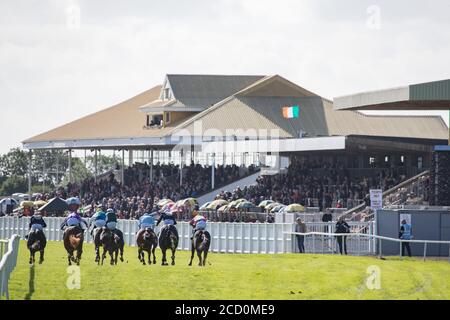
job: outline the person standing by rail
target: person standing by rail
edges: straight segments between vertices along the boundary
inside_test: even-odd
[[[350,233],[350,227],[347,223],[344,218],[344,216],[340,216],[337,223],[336,224],[336,229],[335,233],[340,233],[344,234],[346,233]],[[338,235],[340,236],[336,236],[339,247],[339,249],[341,256],[344,252],[346,256],[347,254],[347,246],[346,239],[347,241],[347,236],[343,235],[342,236]]]
[[[413,238],[412,233],[412,228],[410,224],[408,224],[406,220],[402,220],[401,223],[399,235],[399,238],[403,240],[410,240]],[[408,253],[408,256],[411,257],[411,254],[410,243],[406,241],[402,241],[401,251],[401,255],[404,256],[405,252],[405,248]]]
[[[297,223],[295,227],[295,232],[300,233],[306,233],[307,231],[306,224],[302,222],[303,221],[299,218],[296,219]],[[304,253],[305,251],[304,242],[305,236],[303,235],[297,235],[299,234],[296,235],[299,251],[299,253]]]

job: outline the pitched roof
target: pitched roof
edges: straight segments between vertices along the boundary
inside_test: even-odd
[[[132,137],[144,137],[159,136],[169,132],[179,123],[174,123],[170,126],[162,129],[154,129],[152,130],[144,129],[145,122],[145,118],[143,113],[139,111],[139,106],[154,100],[158,97],[161,86],[157,86],[130,99],[111,107],[92,114],[31,138],[27,139],[24,143],[44,141],[56,141],[80,139],[102,139]]]
[[[280,138],[298,137],[300,132],[307,133],[308,137],[329,136],[337,135],[341,136],[356,135],[434,139],[447,139],[448,135],[447,127],[440,116],[373,116],[365,115],[355,111],[339,111],[333,110],[333,103],[311,93],[306,96],[304,88],[298,87],[296,96],[246,96],[250,91],[245,89],[233,96],[227,98],[210,108],[194,116],[178,126],[175,131],[185,129],[194,134],[194,124],[201,122],[203,130],[214,130],[225,135],[229,129],[242,129],[241,133],[242,137],[252,136],[262,129],[277,130]],[[300,105],[300,118],[292,119],[285,119],[282,114],[281,107],[291,105]],[[285,82],[278,76],[272,84],[277,83],[276,90],[283,92],[278,85]],[[268,81],[273,78],[269,78],[251,86],[262,86],[264,81]],[[289,95],[295,95],[292,90]],[[266,87],[267,92],[271,90]]]
[[[139,107],[157,100],[160,94],[162,86],[157,86],[121,103],[26,140],[24,143],[81,140],[160,137],[166,137],[176,130],[187,129],[193,133],[195,120],[203,120],[203,132],[208,129],[218,129],[225,135],[228,129],[243,129],[243,136],[253,136],[247,129],[278,129],[280,138],[297,137],[300,131],[306,132],[309,137],[357,135],[438,139],[448,139],[447,126],[439,116],[368,116],[355,111],[334,111],[332,103],[298,86],[279,76],[262,77],[258,76],[193,76],[195,85],[188,84],[187,75],[172,76],[179,92],[189,101],[188,92],[197,86],[206,85],[199,92],[199,99],[203,99],[206,94],[204,90],[209,87],[216,96],[230,90],[231,94],[200,113],[179,112],[167,127],[159,129],[144,129],[145,114],[140,111]],[[282,117],[281,107],[295,104],[301,106],[300,117],[296,119],[286,119]],[[235,81],[243,85],[248,81],[251,85],[240,90],[235,90],[238,86]],[[219,85],[219,79],[225,79],[226,85]]]
[[[265,76],[253,75],[179,75],[170,74],[166,76],[175,99],[186,106],[201,106],[208,107],[241,90],[249,86]]]

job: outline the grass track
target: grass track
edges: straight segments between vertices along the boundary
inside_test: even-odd
[[[92,244],[85,245],[81,266],[81,289],[67,290],[66,283],[68,277],[66,253],[61,242],[49,242],[46,251],[46,259],[43,265],[28,266],[28,252],[24,241],[21,241],[17,266],[10,280],[10,299],[177,299],[248,299],[253,300],[278,299],[450,299],[450,263],[446,261],[423,261],[419,259],[406,259],[402,261],[393,257],[383,261],[372,257],[361,257],[321,255],[300,255],[296,254],[270,255],[210,254],[208,259],[212,264],[202,268],[197,266],[198,260],[194,260],[196,266],[188,267],[189,252],[177,252],[177,266],[160,266],[161,256],[157,251],[157,265],[141,265],[137,259],[137,249],[133,247],[125,247],[125,263],[121,263],[117,266],[97,266],[94,262],[94,250]],[[381,290],[368,290],[365,284],[367,267],[375,265],[381,268]]]

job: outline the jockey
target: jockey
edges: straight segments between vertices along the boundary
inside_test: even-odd
[[[106,215],[106,226],[109,230],[113,231],[116,229],[117,223],[117,217],[113,209],[111,209],[111,208],[107,210]]]
[[[175,218],[174,215],[169,212],[163,212],[161,213],[156,225],[157,227],[163,220],[164,226],[161,228],[160,233],[162,234],[172,226],[176,225],[177,223]]]
[[[38,230],[43,231],[43,228],[46,228],[47,226],[44,220],[38,211],[36,211],[30,220],[29,226],[30,234],[31,232],[35,232]],[[25,239],[28,239],[29,238],[29,234],[28,233],[25,237]]]
[[[106,215],[106,229],[111,231],[115,234],[120,238],[122,242],[124,241],[123,234],[123,232],[117,228],[117,217],[114,211],[115,210],[111,208],[107,210]]]
[[[37,230],[43,231],[43,228],[46,228],[47,226],[44,220],[40,214],[40,212],[36,211],[32,217],[31,217],[29,225],[29,229],[33,231],[33,232]]]
[[[191,239],[192,240],[195,233],[196,232],[200,230],[205,230],[206,228],[206,218],[200,214],[199,214],[197,210],[194,210],[194,214],[193,212],[194,217],[193,218],[189,223],[193,228],[193,233]]]
[[[98,208],[96,213],[91,217],[91,226],[92,224],[94,225],[91,231],[91,234],[93,234],[94,229],[104,227],[106,224],[106,215],[101,208]]]
[[[153,216],[151,214],[147,212],[139,219],[139,229],[142,230],[148,228],[152,229],[153,230],[155,226],[155,220]]]
[[[88,225],[86,221],[82,219],[78,212],[77,212],[81,204],[79,199],[74,197],[73,197],[66,200],[68,205],[69,210],[69,214],[61,225],[61,230],[65,230],[65,227],[77,226],[84,230],[82,223],[84,223],[87,229]]]

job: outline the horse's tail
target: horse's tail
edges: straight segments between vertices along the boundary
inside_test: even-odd
[[[202,241],[199,246],[199,248],[202,252],[205,249],[207,244],[208,244],[209,240],[209,239],[206,234],[205,232],[202,233],[202,237],[201,239]]]
[[[39,240],[36,241],[35,240],[31,246],[31,249],[35,251],[38,251],[40,249],[41,241]]]

